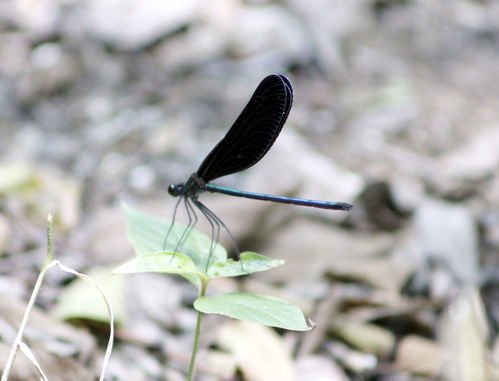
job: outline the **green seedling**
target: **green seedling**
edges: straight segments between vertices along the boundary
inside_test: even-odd
[[[206,296],[206,291],[209,281],[216,278],[235,277],[268,270],[284,264],[283,260],[273,259],[251,252],[240,253],[240,262],[227,257],[227,251],[220,244],[212,242],[208,236],[193,229],[178,252],[166,251],[162,247],[175,249],[178,241],[186,229],[185,225],[177,223],[173,224],[165,247],[165,235],[171,226],[170,222],[135,211],[127,205],[123,205],[126,214],[127,236],[134,248],[136,257],[113,271],[117,273],[130,273],[157,272],[179,274],[188,280],[198,290],[198,297],[193,304],[197,312],[197,318],[193,344],[187,379],[192,380],[201,327],[201,320],[204,313],[222,314],[232,318],[254,322],[269,326],[298,331],[304,331],[312,328],[299,308],[286,301],[268,295],[240,292]]]

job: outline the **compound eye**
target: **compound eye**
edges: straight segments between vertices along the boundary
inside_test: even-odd
[[[177,186],[173,184],[172,184],[168,186],[168,193],[173,196],[176,196],[177,194],[176,190]]]
[[[172,184],[168,186],[168,193],[173,196],[175,197],[178,196],[183,195],[184,191],[184,184],[182,183],[178,183],[180,184]]]

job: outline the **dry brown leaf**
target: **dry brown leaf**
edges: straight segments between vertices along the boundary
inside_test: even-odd
[[[340,366],[332,359],[325,356],[313,355],[309,355],[298,359],[297,364],[298,381],[348,381],[349,379]]]
[[[90,381],[95,379],[95,375],[91,368],[82,364],[74,358],[65,358],[52,354],[45,346],[38,344],[29,345],[41,367],[44,372],[50,381],[63,381],[67,380]],[[15,381],[39,381],[40,377],[36,372],[34,366],[20,353],[18,353],[12,369],[11,377],[8,380]],[[9,350],[4,343],[0,343],[0,359],[3,366]]]
[[[23,341],[27,343],[43,370],[50,380],[92,380],[98,372],[97,368],[82,365],[84,362],[88,364],[96,349],[94,340],[90,334],[53,319],[42,311],[35,307],[31,312]],[[4,327],[4,334],[6,329],[14,332],[18,329],[26,304],[16,299],[2,295],[0,299],[0,310],[5,321],[10,327]],[[39,380],[35,373],[33,365],[28,363],[23,355],[19,353],[14,363],[12,380]],[[0,347],[0,367],[5,363],[8,351],[7,347],[2,343]],[[79,358],[74,358],[75,354]]]
[[[203,357],[203,363],[206,364],[206,368],[216,375],[220,379],[225,380],[229,380],[235,374],[237,366],[237,362],[235,357],[231,354],[224,353],[220,351],[209,350]]]
[[[243,321],[230,321],[222,326],[219,332],[217,340],[220,346],[233,354],[247,381],[271,381],[280,380],[293,381],[296,377],[292,359],[288,349],[284,345],[282,340],[275,332],[272,328],[256,324]]]
[[[334,333],[336,335],[363,352],[374,354],[378,356],[386,356],[391,352],[395,343],[395,337],[391,332],[381,327],[372,324],[344,319],[333,319],[331,326]]]
[[[430,340],[414,335],[408,335],[400,343],[396,356],[396,363],[399,369],[417,374],[422,374],[432,376],[436,376],[442,369],[444,359],[441,347],[436,343]]]
[[[343,258],[329,264],[329,269],[333,274],[358,280],[366,283],[380,289],[388,291],[397,292],[402,286],[413,269],[410,264],[398,261],[394,261],[384,258],[380,259],[374,258]]]
[[[341,342],[333,341],[325,344],[326,349],[346,368],[357,374],[364,374],[375,369],[378,364],[378,359],[373,355],[354,350]]]
[[[483,381],[490,380],[487,375],[487,355],[488,351],[486,343],[488,335],[488,329],[484,306],[480,297],[478,289],[472,285],[463,289],[455,300],[451,303],[443,314],[440,326],[440,333],[442,344],[447,360],[445,364],[445,373],[448,380],[457,381]]]
[[[263,254],[286,260],[286,265],[267,272],[256,274],[258,278],[262,278],[277,282],[285,282],[295,279],[304,282],[316,281],[336,263],[345,260],[351,261],[355,259],[362,261],[379,255],[379,253],[386,252],[395,242],[395,238],[387,234],[370,234],[352,233],[315,221],[308,221],[302,218],[293,221],[286,229],[276,233],[272,238],[272,242]]]

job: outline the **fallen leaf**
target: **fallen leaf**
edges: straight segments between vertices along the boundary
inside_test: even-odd
[[[334,334],[353,346],[357,348],[362,352],[374,354],[378,356],[387,356],[393,349],[395,342],[395,336],[388,330],[372,324],[343,319],[333,319],[331,326]]]
[[[441,347],[436,343],[428,339],[414,335],[409,335],[401,340],[396,356],[396,363],[399,369],[412,373],[423,375],[434,376],[438,375],[441,372],[443,364],[443,353]]]
[[[222,326],[218,334],[217,340],[220,346],[232,353],[235,357],[238,364],[244,375],[245,380],[252,381],[269,381],[282,380],[291,381],[295,380],[296,376],[292,358],[289,351],[284,345],[282,339],[278,336],[274,330],[268,327],[243,321],[230,321]]]

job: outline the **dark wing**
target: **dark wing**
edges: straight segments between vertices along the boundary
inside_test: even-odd
[[[225,136],[212,150],[204,160],[197,171],[197,175],[207,182],[217,178],[249,168],[259,161],[268,151],[278,136],[286,120],[292,105],[293,93],[291,84],[285,76],[273,74],[263,79],[255,91],[248,103]]]

